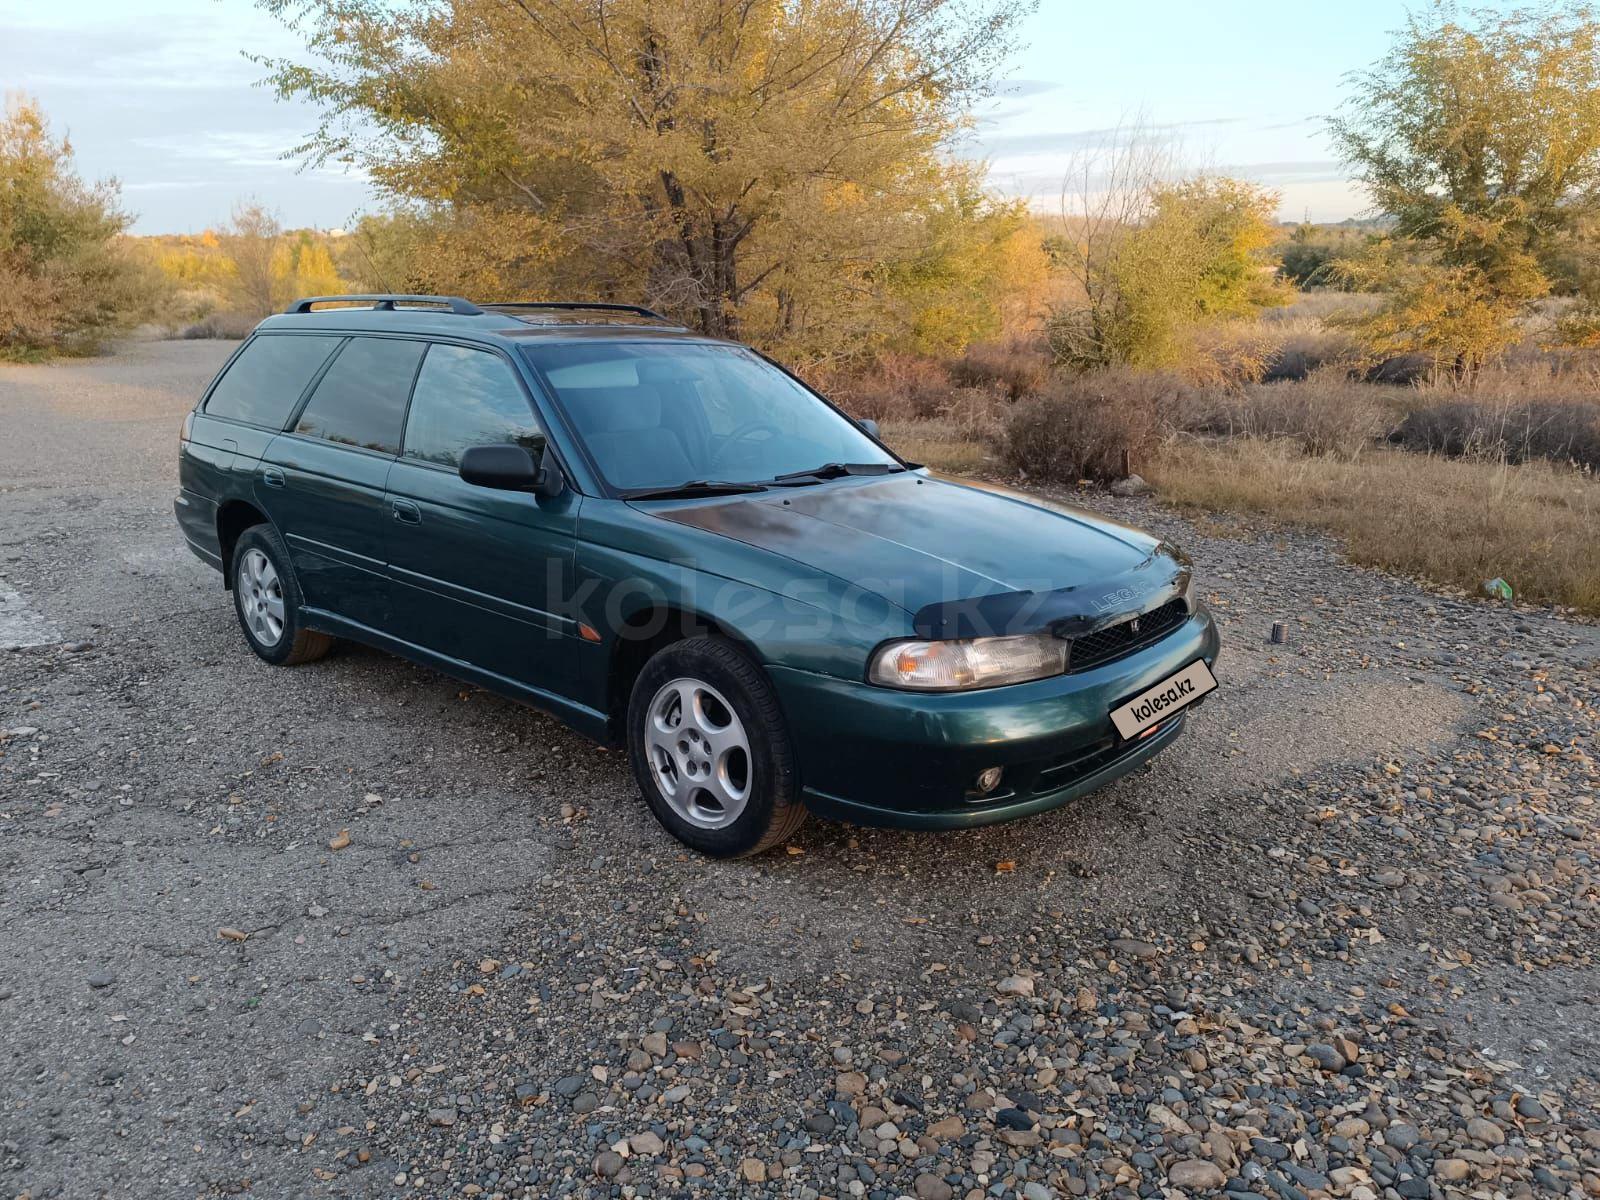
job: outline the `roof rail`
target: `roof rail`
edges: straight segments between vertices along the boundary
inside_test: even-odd
[[[494,310],[517,309],[572,311],[592,310],[625,313],[670,323],[671,319],[647,307],[621,303],[566,301],[520,302],[491,302],[483,307]]]
[[[482,315],[484,310],[470,301],[460,297],[437,295],[405,294],[348,294],[305,297],[297,300],[284,311],[291,314],[303,314],[311,312],[314,306],[321,304],[370,304],[375,311],[394,311],[398,303],[446,307],[452,314],[472,316]]]

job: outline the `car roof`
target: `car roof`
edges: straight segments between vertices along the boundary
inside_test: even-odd
[[[717,342],[649,310],[633,306],[564,302],[481,306],[454,297],[369,296],[309,297],[262,321],[258,331],[288,332],[413,334],[479,341],[651,340]]]

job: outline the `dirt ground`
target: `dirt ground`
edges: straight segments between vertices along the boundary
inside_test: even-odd
[[[232,344],[140,341],[105,359],[0,370],[0,1195],[44,1197],[715,1195],[939,1197],[1202,1194],[1385,1197],[1600,1194],[1600,1130],[1596,1126],[1600,976],[1600,632],[1542,611],[1493,607],[1347,564],[1326,540],[1086,493],[1081,502],[1170,535],[1191,553],[1225,634],[1222,685],[1178,744],[1142,772],[1054,814],[997,828],[938,835],[862,830],[813,820],[786,851],[726,864],[684,854],[643,808],[622,760],[537,713],[375,651],[348,645],[310,667],[275,670],[248,653],[217,574],[189,555],[171,515],[179,421]],[[1267,645],[1272,621],[1289,624],[1289,645]]]

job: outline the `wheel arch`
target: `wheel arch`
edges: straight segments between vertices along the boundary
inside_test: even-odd
[[[219,506],[217,516],[217,531],[222,564],[225,589],[232,589],[232,560],[235,547],[240,536],[248,529],[256,525],[270,523],[269,518],[249,500],[231,499]]]
[[[714,636],[732,643],[760,670],[764,670],[762,659],[750,641],[726,623],[687,607],[670,603],[646,603],[628,613],[612,640],[608,659],[605,696],[608,734],[612,741],[620,743],[626,740],[625,720],[634,682],[650,658],[669,645],[697,636]]]

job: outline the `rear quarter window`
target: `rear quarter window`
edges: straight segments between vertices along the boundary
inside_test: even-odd
[[[281,430],[311,379],[343,340],[333,335],[257,335],[242,350],[215,385],[203,410],[208,415]]]
[[[317,384],[293,432],[345,445],[398,455],[407,401],[425,344],[419,341],[362,337],[353,337]]]

